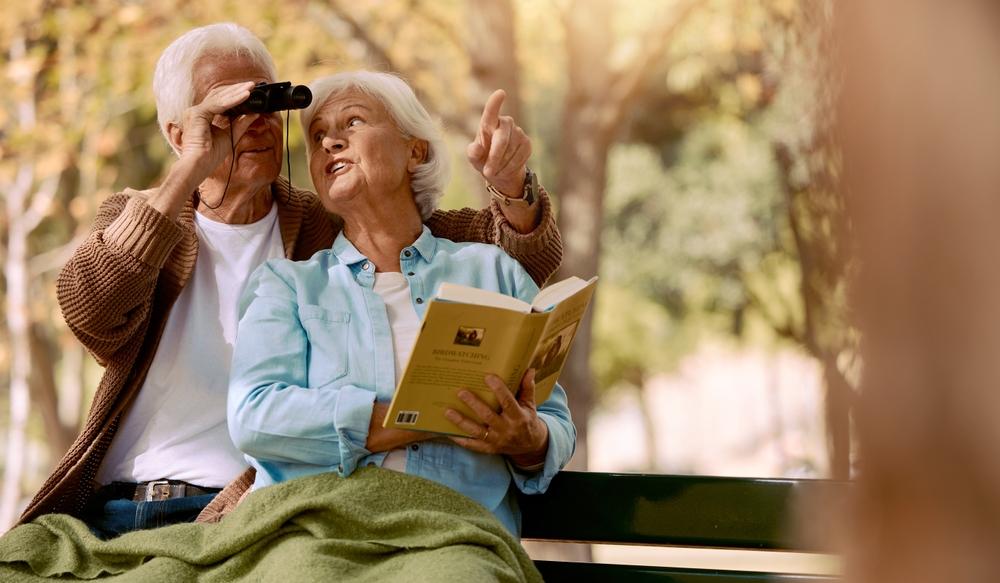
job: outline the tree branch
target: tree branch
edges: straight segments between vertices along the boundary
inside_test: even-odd
[[[369,57],[376,65],[381,66],[391,71],[400,71],[398,64],[394,62],[385,48],[369,35],[363,26],[346,10],[335,0],[331,0],[329,4],[329,10],[313,4],[309,5],[308,12],[319,20],[334,37],[340,37],[343,31],[337,26],[337,21],[346,26],[348,34],[354,39],[361,43]]]
[[[44,274],[61,268],[68,261],[72,254],[76,249],[88,236],[88,232],[81,232],[74,237],[71,241],[63,245],[40,254],[36,255],[29,260],[29,274],[32,280]]]
[[[59,181],[59,174],[54,174],[43,181],[39,188],[35,193],[32,199],[30,206],[24,214],[22,220],[24,221],[26,232],[32,232],[48,214],[50,208],[58,187]]]
[[[448,22],[424,8],[425,4],[420,0],[410,0],[411,11],[440,31],[449,40],[456,46],[460,48],[464,46],[463,40],[452,24]]]
[[[670,17],[665,18],[650,28],[644,36],[641,45],[643,49],[631,64],[614,74],[606,92],[602,99],[604,112],[601,127],[611,128],[617,125],[638,95],[643,81],[656,60],[662,58],[667,47],[677,31],[698,8],[705,4],[707,0],[687,0],[670,13]]]

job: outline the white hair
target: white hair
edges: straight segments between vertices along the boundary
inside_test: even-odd
[[[168,123],[180,124],[186,109],[194,105],[193,70],[198,60],[209,55],[225,57],[246,57],[265,72],[272,83],[277,76],[273,58],[261,41],[248,29],[233,23],[218,23],[193,29],[173,41],[162,53],[155,68],[153,80],[153,91],[156,103],[158,120],[161,131],[175,152],[180,153],[169,140]]]
[[[309,86],[314,96],[310,106],[300,111],[299,116],[306,139],[307,154],[311,156],[313,150],[316,146],[308,136],[310,125],[318,111],[334,94],[353,89],[361,91],[379,100],[386,109],[400,131],[405,137],[423,140],[428,143],[427,159],[415,169],[411,177],[411,186],[417,206],[423,220],[428,219],[436,209],[448,180],[450,162],[446,144],[438,125],[420,102],[409,85],[401,78],[393,74],[369,71],[355,71],[336,74],[317,79]]]

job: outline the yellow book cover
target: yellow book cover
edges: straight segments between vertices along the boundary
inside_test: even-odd
[[[456,409],[473,420],[477,417],[456,395],[460,389],[468,389],[498,411],[497,400],[484,381],[486,374],[497,374],[513,391],[518,389],[523,374],[530,368],[536,368],[536,403],[542,403],[548,398],[559,376],[580,322],[593,296],[597,277],[588,280],[572,277],[543,289],[531,304],[494,292],[448,283],[443,284],[425,312],[420,332],[383,424],[384,427],[425,431],[464,436],[463,431],[446,419],[444,413],[447,408]]]

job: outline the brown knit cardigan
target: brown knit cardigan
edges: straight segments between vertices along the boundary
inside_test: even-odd
[[[82,431],[21,516],[20,523],[47,513],[80,514],[96,486],[94,479],[121,420],[142,385],[155,354],[172,305],[191,276],[198,252],[198,241],[193,224],[195,208],[190,201],[174,222],[145,203],[151,191],[127,191],[110,196],[100,207],[91,232],[59,274],[56,293],[65,319],[74,333],[105,369]],[[484,210],[437,211],[426,223],[435,235],[457,241],[475,241],[498,244],[523,265],[535,280],[541,284],[556,270],[562,258],[562,244],[547,195],[542,192],[542,222],[533,232],[523,236],[511,227],[494,201]],[[331,246],[342,224],[339,218],[327,214],[314,193],[289,188],[281,177],[272,187],[286,258],[304,260]],[[244,473],[226,492],[242,491],[253,477]]]

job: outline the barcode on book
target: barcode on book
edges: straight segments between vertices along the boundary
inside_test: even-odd
[[[397,424],[412,425],[416,423],[419,416],[419,412],[415,411],[400,411],[397,413],[396,422]]]

